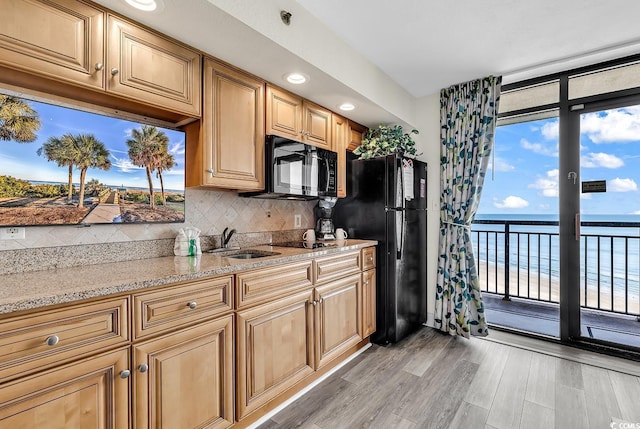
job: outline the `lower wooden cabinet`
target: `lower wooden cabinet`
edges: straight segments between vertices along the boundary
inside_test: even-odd
[[[134,345],[133,350],[133,411],[135,428],[227,428],[234,422],[233,316],[229,315]]]
[[[0,428],[117,428],[151,429],[160,428],[228,428],[240,420],[240,425],[256,420],[264,410],[320,375],[316,372],[362,344],[362,340],[375,331],[375,250],[371,248],[282,265],[277,276],[272,267],[235,274],[247,293],[234,307],[232,290],[235,283],[232,275],[224,275],[113,298],[108,298],[30,314],[6,317],[0,325],[0,346],[5,348],[5,360],[0,359],[0,370],[5,365],[5,377],[0,379]],[[65,350],[41,354],[42,348],[55,346],[59,340]],[[135,333],[133,341],[128,334],[131,324]],[[267,277],[255,285],[261,271]],[[58,331],[50,331],[59,317]],[[90,347],[84,341],[95,335]]]
[[[320,368],[333,359],[357,344],[362,340],[360,324],[362,284],[360,273],[316,287],[315,288],[315,329],[316,369]]]
[[[314,372],[313,335],[313,310],[311,288],[307,291],[302,292],[245,310],[237,312],[237,401],[238,419],[242,418]]]
[[[363,272],[362,275],[362,322],[361,326],[362,328],[361,336],[364,338],[369,336],[376,331],[376,269],[370,269]]]
[[[129,347],[93,357],[45,371],[4,384],[0,388],[0,428],[58,428],[73,429],[94,428],[101,429],[129,427]]]

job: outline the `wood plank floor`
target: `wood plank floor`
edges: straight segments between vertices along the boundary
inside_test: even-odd
[[[400,343],[385,347],[374,345],[307,393],[261,425],[259,429],[287,428],[333,429],[370,428],[398,429],[427,428],[513,429],[518,428],[609,428],[611,422],[628,422],[640,424],[640,378],[636,376],[551,355],[482,339],[467,340],[444,335],[431,328],[426,327]]]

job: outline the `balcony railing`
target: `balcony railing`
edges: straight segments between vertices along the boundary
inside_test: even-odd
[[[483,291],[503,295],[506,300],[515,297],[554,303],[559,303],[559,275],[560,267],[558,222],[545,221],[477,220],[473,224],[472,235],[480,284]],[[581,222],[581,307],[640,317],[640,223],[630,222]]]

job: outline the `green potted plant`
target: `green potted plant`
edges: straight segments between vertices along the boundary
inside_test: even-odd
[[[362,140],[361,145],[356,148],[353,153],[359,155],[359,159],[367,159],[375,157],[388,155],[396,152],[405,155],[412,156],[416,156],[415,142],[412,138],[410,134],[418,134],[418,131],[414,129],[409,133],[404,133],[402,126],[398,125],[387,126],[385,125],[380,125],[376,128],[369,128]]]

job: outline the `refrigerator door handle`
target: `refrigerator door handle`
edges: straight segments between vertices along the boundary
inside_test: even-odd
[[[400,260],[402,256],[402,252],[404,237],[405,215],[405,210],[399,210],[395,212],[396,218],[396,226],[395,230],[396,234],[396,259]]]

